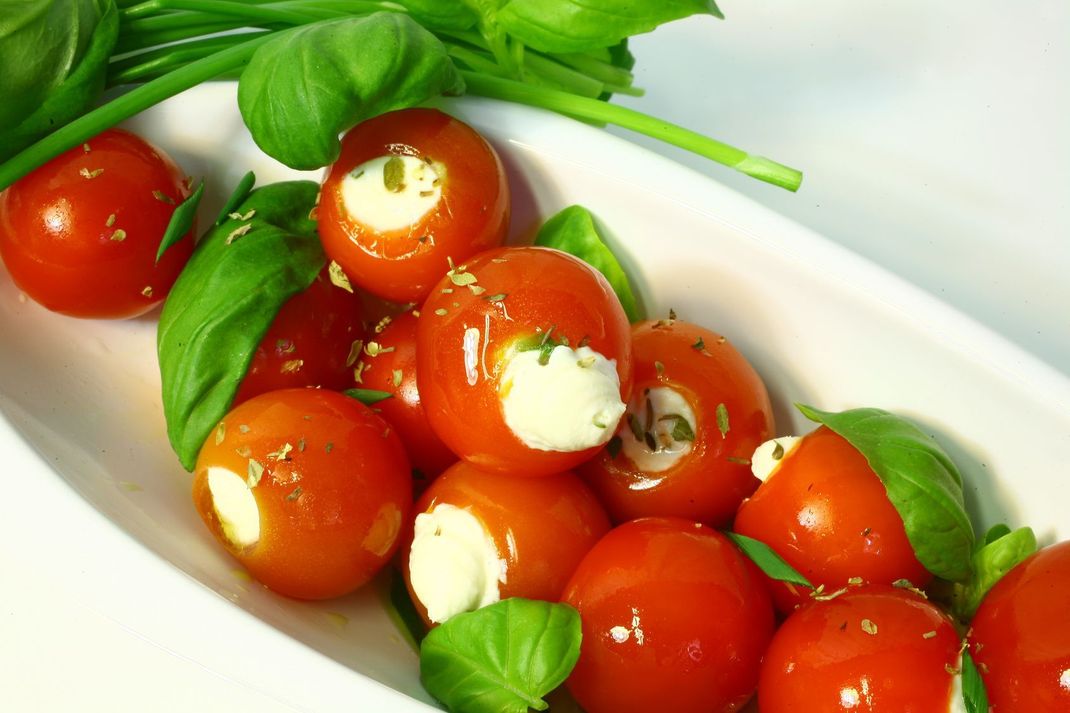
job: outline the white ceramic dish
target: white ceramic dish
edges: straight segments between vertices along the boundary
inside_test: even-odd
[[[1058,475],[1070,446],[1070,381],[921,291],[710,180],[603,132],[556,116],[493,102],[465,99],[444,106],[485,133],[504,156],[514,191],[514,235],[530,232],[541,218],[571,203],[583,203],[600,218],[654,315],[668,310],[727,334],[753,362],[771,389],[782,434],[810,428],[790,407],[797,400],[830,410],[872,404],[915,418],[947,448],[965,474],[969,509],[980,526],[1000,520],[1033,525],[1044,543],[1070,537],[1064,514],[1070,502],[1070,486]],[[334,602],[304,605],[274,596],[248,580],[213,542],[190,505],[189,480],[166,444],[154,350],[155,316],[122,323],[85,322],[53,315],[24,299],[0,272],[0,452],[18,481],[0,501],[0,538],[25,542],[21,555],[58,573],[88,606],[182,657],[301,710],[417,711],[431,701],[418,684],[416,659],[378,603],[383,593],[374,587]],[[240,123],[231,84],[204,85],[137,118],[129,124],[165,147],[191,175],[208,175],[211,188],[201,213],[213,216],[226,192],[251,167],[262,184],[295,175],[258,152]]]

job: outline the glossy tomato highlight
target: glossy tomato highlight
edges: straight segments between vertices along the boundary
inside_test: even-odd
[[[408,464],[402,445],[392,428],[363,404],[336,392],[314,389],[295,389],[270,392],[252,399],[228,413],[200,451],[194,473],[193,499],[198,512],[216,539],[259,581],[280,594],[301,599],[324,599],[347,594],[367,582],[392,558],[411,505],[411,484]]]
[[[655,710],[677,713],[728,713],[740,710],[756,691],[760,661],[774,630],[774,612],[759,571],[724,535],[702,524],[675,518],[644,518],[618,526],[603,538],[582,561],[567,586],[562,600],[579,610],[584,632],[579,662],[566,683],[570,691],[587,713],[648,713]]]
[[[448,257],[460,263],[476,253],[502,244],[509,222],[509,190],[502,165],[494,149],[471,127],[435,109],[411,108],[379,115],[354,127],[343,137],[340,157],[330,168],[323,184],[317,215],[318,230],[327,255],[341,266],[352,281],[375,294],[399,302],[420,302],[446,270]]]
[[[418,385],[431,425],[444,442],[461,458],[483,469],[508,475],[545,475],[569,469],[591,457],[613,434],[632,388],[630,326],[614,292],[601,274],[579,259],[557,250],[535,247],[513,247],[487,251],[456,267],[436,286],[422,308],[417,334]]]
[[[678,516],[724,527],[730,523],[741,501],[760,484],[750,471],[749,460],[756,447],[776,431],[768,394],[760,377],[741,354],[723,336],[693,324],[673,318],[634,324],[632,335],[635,380],[632,399],[610,446],[582,467],[582,473],[618,522],[645,516]]]
[[[17,286],[45,308],[71,316],[89,318],[128,318],[147,312],[163,300],[192,252],[195,227],[156,262],[158,247],[177,204],[185,200],[191,193],[181,170],[163,151],[130,132],[111,128],[78,147],[61,154],[0,193],[0,255]]]

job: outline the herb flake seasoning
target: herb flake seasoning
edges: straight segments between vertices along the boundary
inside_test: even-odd
[[[298,486],[285,497],[286,501],[292,502],[300,498],[302,493],[302,489],[301,486]]]
[[[715,415],[718,429],[723,439],[725,438],[730,429],[729,416],[727,408],[724,403],[719,403],[716,408]]]
[[[703,338],[700,336],[695,343],[691,345],[694,350],[702,352],[705,348],[705,344]]]
[[[159,190],[153,190],[152,193],[155,199],[166,204],[171,205],[175,205],[175,201],[169,196]]]
[[[353,290],[348,277],[340,265],[336,261],[332,260],[329,265],[328,270],[329,278],[332,284],[352,294]]]
[[[224,441],[226,434],[226,427],[225,422],[220,422],[216,428],[215,439],[215,444],[220,445]]]
[[[616,458],[622,448],[622,440],[619,435],[614,435],[608,442],[606,446],[606,450],[611,460]]]
[[[689,441],[693,442],[695,439],[695,434],[687,418],[679,414],[670,414],[662,416],[657,420],[661,421],[673,421],[673,427],[671,435],[674,441],[680,442]]]
[[[250,489],[256,487],[259,483],[264,473],[264,466],[254,459],[250,458],[248,462],[246,483]]]
[[[389,191],[395,193],[399,193],[405,189],[405,164],[403,159],[397,156],[392,156],[385,164],[383,170],[383,179],[385,188]]]
[[[879,632],[877,626],[871,619],[862,619],[861,623],[861,627],[864,632],[870,635],[875,635]]]

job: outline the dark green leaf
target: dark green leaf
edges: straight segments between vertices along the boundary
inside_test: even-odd
[[[982,679],[974,661],[968,651],[964,651],[962,655],[962,686],[963,702],[967,713],[989,713],[990,708],[986,690]]]
[[[548,706],[542,698],[563,682],[580,656],[581,626],[578,613],[566,604],[510,598],[472,612],[456,615],[428,633],[421,646],[420,662],[422,683],[430,693],[452,710],[468,713],[525,713],[530,708],[545,710]]]
[[[463,0],[393,0],[406,8],[413,17],[422,25],[431,30],[448,30],[461,31],[469,29],[476,25],[477,19],[476,15]]]
[[[759,567],[765,575],[773,579],[791,583],[813,589],[812,583],[805,577],[786,562],[771,548],[761,541],[730,531],[724,531],[725,535],[731,539],[741,551]]]
[[[160,260],[167,250],[183,238],[192,230],[196,217],[198,206],[203,196],[206,182],[202,179],[195,190],[187,199],[177,206],[173,213],[159,245],[156,257],[156,263]]]
[[[216,226],[222,225],[238,207],[241,203],[245,201],[255,184],[256,179],[253,171],[248,171],[239,181],[225,203],[220,213],[215,222]]]
[[[610,459],[615,459],[622,449],[622,440],[619,435],[615,435],[607,442],[606,449]]]
[[[355,388],[348,389],[343,392],[348,397],[353,398],[369,406],[392,397],[392,393],[383,391],[368,389]]]
[[[719,403],[716,408],[715,415],[718,429],[723,439],[725,438],[730,430],[729,414],[726,405],[723,403]]]
[[[391,573],[389,589],[385,604],[389,616],[409,643],[418,651],[421,643],[427,633],[427,629],[410,598],[404,579],[398,571],[392,569]],[[415,479],[419,471],[413,471]]]
[[[809,420],[825,425],[848,441],[860,452],[883,482],[890,500],[903,520],[908,538],[919,561],[933,574],[953,582],[964,582],[971,576],[974,533],[965,510],[961,476],[949,457],[933,439],[907,420],[879,409],[863,408],[837,413],[824,412],[801,404],[795,404]]]
[[[1027,526],[1011,532],[1006,526],[998,526],[989,531],[990,536],[1007,529],[1006,533],[988,542],[972,555],[973,573],[966,583],[955,588],[953,598],[953,608],[956,614],[967,620],[973,616],[988,591],[1013,568],[1037,549],[1037,542],[1033,531]]]
[[[1003,537],[1011,533],[1010,527],[1003,523],[1000,523],[990,528],[986,533],[984,539],[984,544],[990,544]]]
[[[363,120],[393,110],[410,107],[442,94],[458,94],[464,91],[464,82],[438,39],[406,15],[393,12],[384,12],[365,17],[349,17],[307,25],[283,32],[258,49],[241,75],[238,91],[239,110],[255,141],[266,153],[292,168],[311,169],[329,165],[340,153],[339,135]]]
[[[553,248],[569,253],[583,260],[603,274],[616,294],[629,320],[633,323],[644,318],[626,274],[617,259],[601,237],[595,225],[593,217],[587,209],[578,205],[573,205],[561,211],[546,221],[540,229],[535,240],[535,245]]]
[[[706,14],[723,17],[713,0],[601,0],[595,3],[588,0],[510,0],[497,12],[497,21],[506,32],[519,41],[542,52],[583,52],[612,46],[631,36],[651,31],[661,24],[697,14]]]
[[[255,209],[255,216],[242,224],[232,219],[211,229],[203,238],[172,289],[161,314],[157,336],[164,408],[169,440],[186,469],[192,469],[201,445],[228,409],[260,341],[286,300],[307,288],[327,262],[315,233],[315,224],[307,218],[319,189],[317,183],[301,181],[275,184],[253,191],[238,209],[244,213]],[[227,238],[238,225],[252,226],[242,239],[227,244]]]
[[[678,414],[669,414],[659,418],[659,421],[665,420],[669,420],[673,421],[673,429],[671,433],[673,440],[679,442],[695,440],[695,435],[687,418]]]

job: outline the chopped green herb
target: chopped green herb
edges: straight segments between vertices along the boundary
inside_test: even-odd
[[[153,190],[152,193],[155,199],[161,202],[165,203],[169,205],[175,205],[175,201],[169,196],[159,190]]]
[[[628,413],[628,425],[636,441],[643,442],[644,440],[644,431],[637,416],[633,413]]]
[[[610,459],[615,459],[620,452],[622,447],[622,440],[619,436],[615,435],[607,442],[606,449]]]
[[[121,242],[126,239],[127,235],[126,231],[122,229],[116,229],[110,237],[110,241]]]
[[[393,156],[384,164],[383,173],[384,186],[388,191],[396,193],[401,192],[405,187],[405,164],[403,159],[397,156]]]
[[[254,459],[250,458],[248,462],[247,471],[247,477],[246,481],[249,488],[257,487],[264,473],[264,466]]]
[[[870,635],[876,635],[878,631],[877,625],[871,620],[867,618],[863,618],[861,622],[861,627],[864,632]]]
[[[226,431],[225,422],[220,422],[217,427],[215,437],[215,444],[218,445],[222,443],[225,439]]]
[[[395,387],[399,387],[403,379],[403,373],[401,369],[396,369],[392,371],[392,382]]]
[[[303,492],[301,486],[297,486],[294,490],[287,495],[285,499],[291,502],[296,500],[300,498]]]
[[[297,442],[297,448],[299,452],[304,452],[306,448],[306,440],[302,436]]]
[[[352,342],[347,358],[345,363],[347,367],[351,367],[358,359],[363,349],[363,340],[357,339]]]
[[[484,299],[490,302],[499,302],[504,301],[507,296],[507,293],[495,293],[495,294],[484,297]]]
[[[744,465],[750,465],[751,463],[750,459],[731,456],[726,458],[727,461],[732,463]]]
[[[688,419],[680,414],[670,414],[662,416],[657,420],[661,421],[674,421],[673,428],[671,435],[674,441],[681,442],[695,440],[695,435]]]
[[[329,277],[332,284],[350,293],[354,292],[348,277],[340,265],[336,261],[332,260],[329,264],[328,271]]]
[[[782,459],[785,453],[784,449],[782,445],[779,441],[774,441],[774,447],[771,455],[773,459],[778,461]]]
[[[724,403],[719,403],[716,409],[716,418],[718,429],[723,438],[726,436],[730,429],[728,410]]]
[[[325,445],[324,448],[326,453],[329,454],[333,450],[334,446],[333,442],[328,441]]]
[[[665,367],[663,363],[659,361],[655,361],[654,364],[656,373],[659,377],[664,375]]]
[[[701,351],[705,349],[705,344],[703,338],[700,336],[694,344],[692,344],[692,348],[698,351]]]

